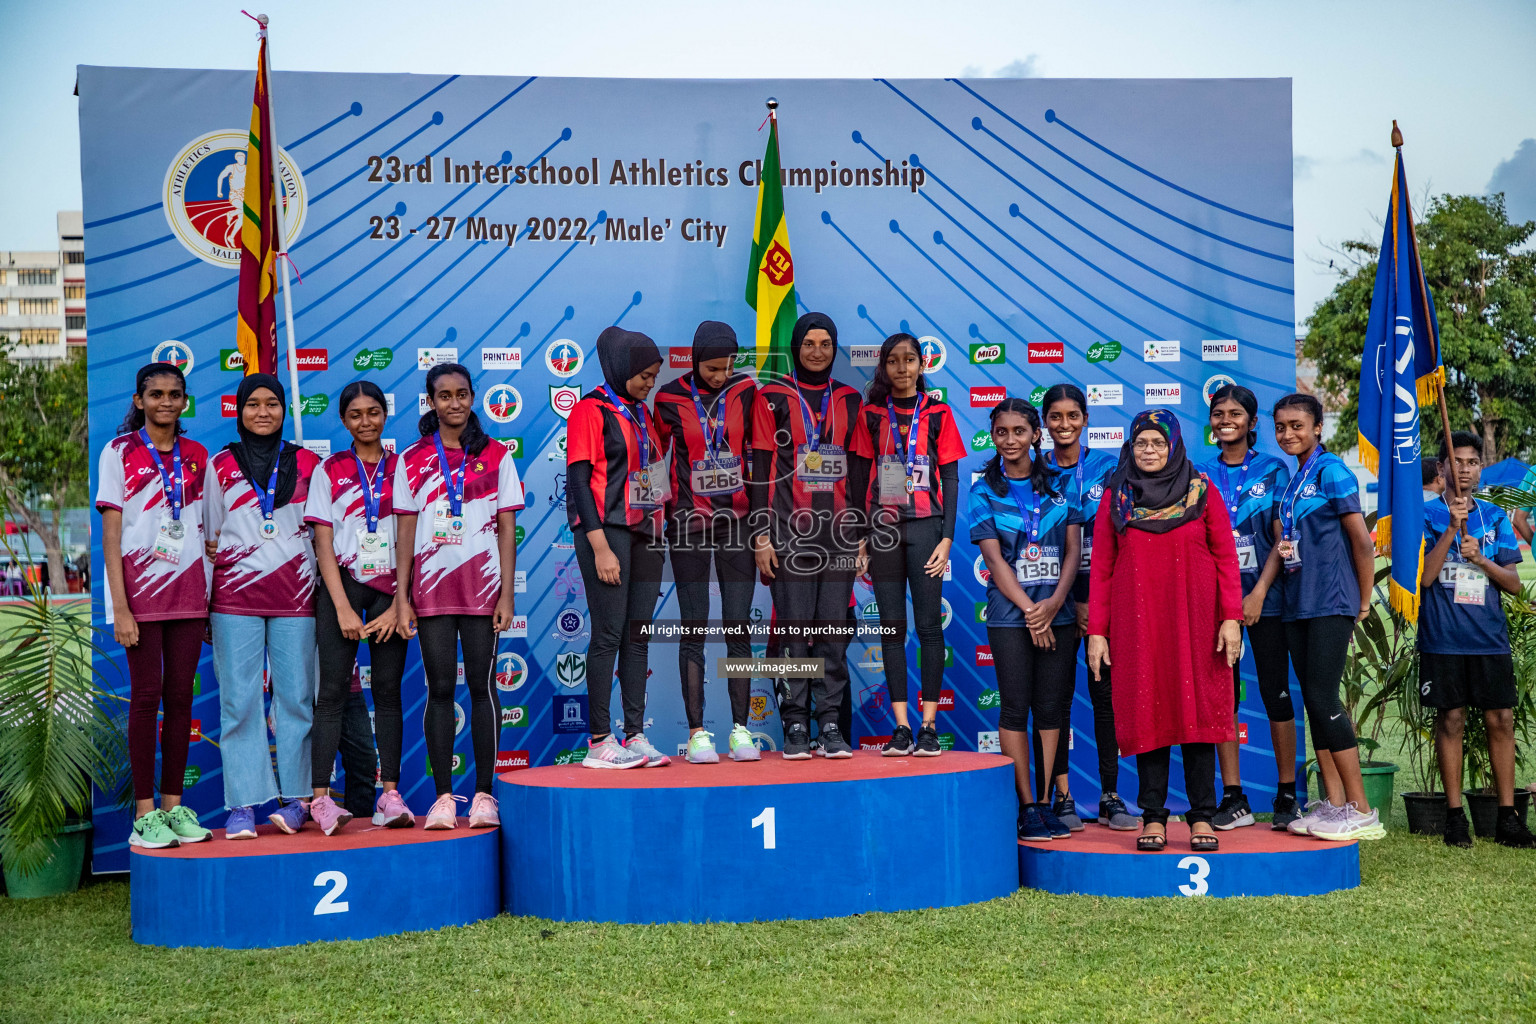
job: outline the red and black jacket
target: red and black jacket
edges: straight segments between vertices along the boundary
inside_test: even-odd
[[[625,527],[653,537],[661,535],[663,508],[650,509],[630,507],[628,491],[628,475],[642,468],[638,436],[633,421],[613,404],[602,387],[591,390],[574,407],[567,423],[568,513],[571,528],[585,532],[603,526]],[[646,413],[651,463],[661,460],[664,454],[655,416]],[[590,465],[590,484],[584,488],[579,485],[587,473],[576,468],[581,462]],[[635,417],[642,413],[642,403],[629,406]]]
[[[915,456],[927,458],[929,465],[929,485],[905,496],[904,504],[883,505],[879,499],[879,465],[886,456],[902,457],[891,432],[887,408],[883,405],[865,404],[860,409],[860,427],[855,439],[856,466],[860,469],[858,484],[863,485],[860,507],[873,514],[904,520],[922,519],[942,515],[946,517],[946,536],[952,536],[954,511],[958,501],[957,472],[944,470],[963,460],[967,453],[950,407],[944,402],[925,396],[921,412],[921,423],[915,438]],[[914,402],[896,401],[897,431],[905,443],[910,433]]]
[[[718,513],[744,517],[749,512],[749,497],[746,488],[731,495],[695,495],[691,485],[691,470],[695,461],[707,458],[707,445],[688,384],[692,372],[659,388],[655,398],[655,417],[664,448],[671,453],[671,493],[666,510],[671,527],[691,533],[703,528],[713,515]],[[725,453],[740,458],[743,481],[749,476],[754,409],[757,398],[757,387],[750,377],[737,374],[716,393],[699,393],[709,419],[725,418]]]
[[[753,510],[768,509],[781,521],[787,522],[794,510],[810,509],[832,515],[849,506],[846,476],[829,491],[807,491],[796,476],[796,454],[800,446],[808,443],[807,426],[819,414],[826,387],[833,389],[820,444],[840,446],[852,455],[861,397],[856,389],[833,379],[826,385],[799,384],[805,405],[796,394],[796,383],[786,376],[758,388],[753,420],[752,446],[760,455],[754,463]],[[756,468],[764,460],[770,465],[766,481],[759,480]]]

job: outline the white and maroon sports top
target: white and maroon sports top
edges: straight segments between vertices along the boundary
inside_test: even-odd
[[[274,509],[273,521],[278,530],[274,539],[264,540],[259,530],[263,519],[258,495],[228,448],[220,450],[209,461],[205,486],[205,529],[219,538],[214,562],[211,612],[266,617],[313,617],[313,594],[316,575],[311,531],[302,518],[312,475],[320,460],[313,452],[302,448],[296,454],[298,475],[290,502]]]
[[[497,535],[497,513],[523,509],[523,491],[510,449],[493,439],[479,455],[470,457],[464,478],[462,543],[437,543],[434,538],[434,522],[438,501],[447,502],[447,489],[432,437],[416,441],[397,458],[392,504],[396,513],[418,515],[413,542],[412,604],[417,615],[493,615],[502,584]],[[451,474],[457,475],[465,457],[463,448],[445,448]]]
[[[381,566],[387,565],[387,572],[365,576],[360,571],[360,536],[367,528],[363,480],[359,475],[358,460],[353,450],[349,448],[329,457],[316,468],[311,478],[304,513],[306,523],[329,525],[334,532],[333,551],[339,566],[357,581],[387,594],[395,594],[396,582],[394,574],[396,529],[392,497],[398,455],[387,452],[378,465],[363,464],[372,482],[373,491],[380,494],[377,530],[388,541],[387,559],[380,559]]]
[[[104,447],[99,458],[97,510],[115,509],[122,513],[122,560],[125,589],[130,611],[140,622],[207,618],[210,575],[204,553],[203,496],[207,451],[200,443],[180,437],[183,494],[181,515],[184,531],[179,561],[172,562],[153,555],[162,522],[171,518],[171,507],[155,457],[137,431],[116,437]],[[114,615],[110,586],[106,593],[106,620],[109,625]],[[173,471],[172,452],[161,453],[166,471]]]

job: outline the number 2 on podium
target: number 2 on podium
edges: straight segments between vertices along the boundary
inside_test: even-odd
[[[763,827],[763,849],[768,850],[776,849],[776,814],[774,806],[764,807],[762,812],[750,821],[751,828]]]

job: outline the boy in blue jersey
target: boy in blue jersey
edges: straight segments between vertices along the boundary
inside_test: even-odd
[[[1470,497],[1479,485],[1483,456],[1481,440],[1469,432],[1453,432],[1449,452],[1443,444],[1439,455],[1446,478],[1455,480],[1455,496],[1425,505],[1425,545],[1418,640],[1422,705],[1436,709],[1435,744],[1446,793],[1448,812],[1444,839],[1447,845],[1470,848],[1472,841],[1462,801],[1463,732],[1467,705],[1482,709],[1499,805],[1495,840],[1516,848],[1536,848],[1536,840],[1514,810],[1515,741],[1512,710],[1517,696],[1506,620],[1500,594],[1522,591],[1517,568],[1522,558],[1512,525],[1499,507]]]

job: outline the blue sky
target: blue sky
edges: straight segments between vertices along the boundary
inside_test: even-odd
[[[1030,74],[1045,77],[1288,77],[1293,79],[1297,314],[1302,319],[1333,286],[1329,246],[1351,237],[1377,237],[1390,179],[1390,122],[1400,120],[1413,195],[1505,190],[1513,218],[1536,219],[1536,7],[1528,2],[1245,2],[1080,3],[780,0],[776,3],[630,2],[450,3],[253,0],[272,17],[274,68],[286,70],[644,77],[934,77]],[[4,0],[0,25],[0,249],[52,248],[55,211],[80,204],[74,68],[77,64],[249,68],[254,60],[253,28],[236,3]]]

